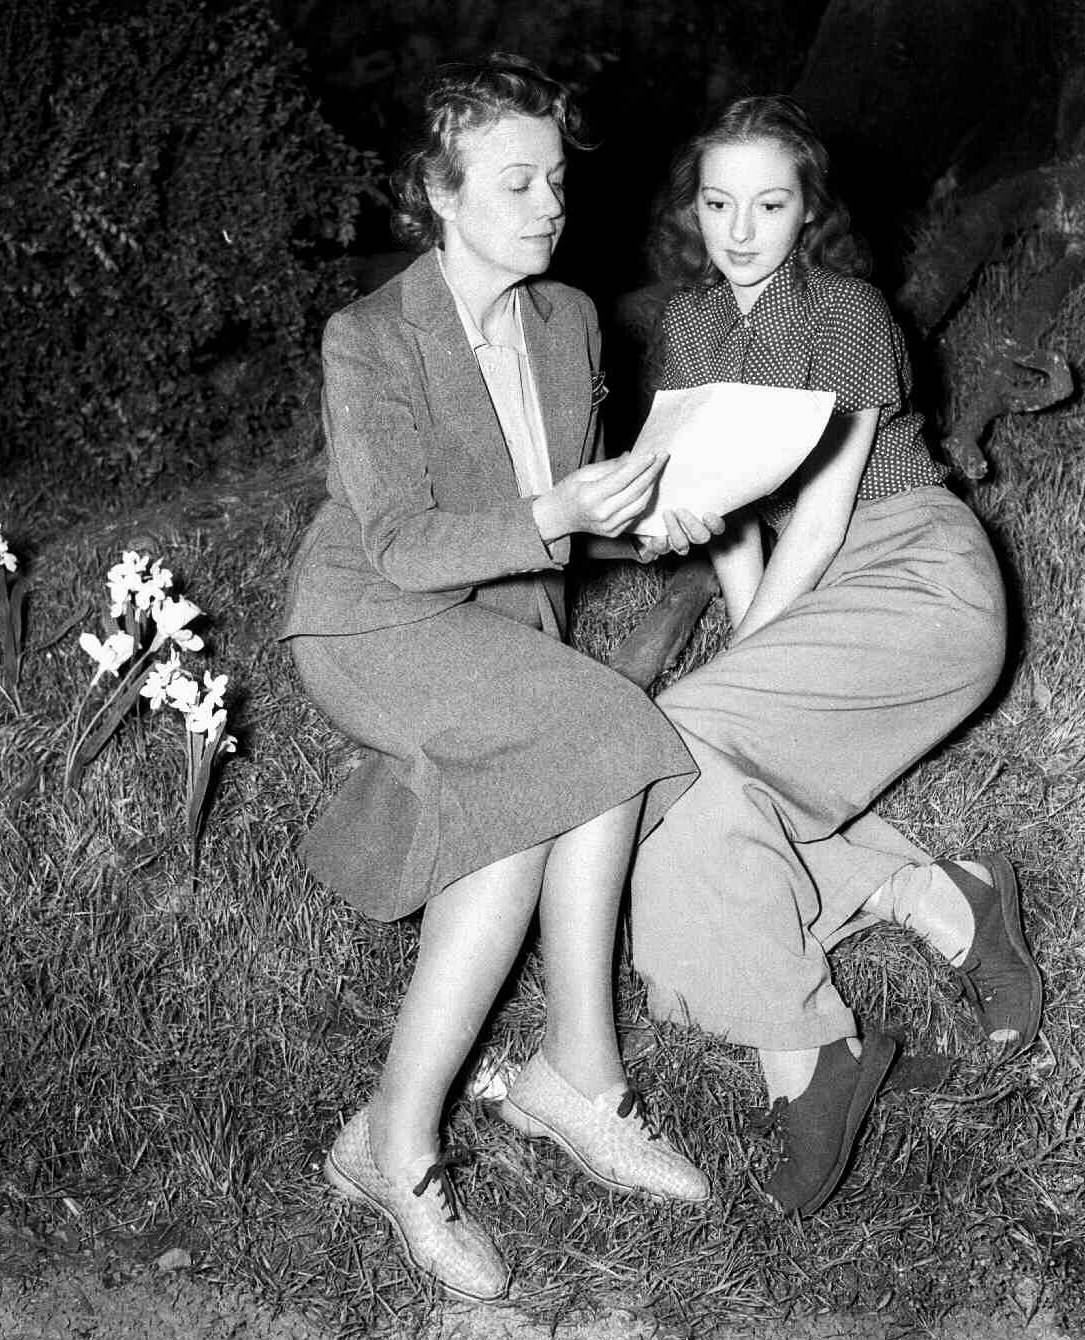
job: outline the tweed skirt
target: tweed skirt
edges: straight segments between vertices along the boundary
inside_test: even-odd
[[[367,751],[301,846],[310,871],[366,914],[384,921],[407,915],[464,875],[570,830],[641,792],[647,791],[642,833],[648,833],[696,776],[696,768],[674,728],[639,687],[543,632],[476,603],[465,603],[415,623],[343,636],[297,635],[290,643],[306,691],[335,726]]]

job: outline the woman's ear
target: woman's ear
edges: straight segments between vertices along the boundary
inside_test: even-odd
[[[438,185],[432,181],[426,180],[424,184],[427,197],[431,207],[437,216],[446,222],[454,220],[458,212],[458,194]]]

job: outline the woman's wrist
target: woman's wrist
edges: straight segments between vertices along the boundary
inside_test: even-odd
[[[536,496],[532,504],[532,512],[536,527],[543,542],[549,544],[570,534],[570,529],[565,523],[560,506],[552,489],[546,493]]]
[[[633,556],[638,563],[643,564],[652,563],[670,551],[671,546],[666,538],[634,533],[630,533],[625,539],[632,549]]]

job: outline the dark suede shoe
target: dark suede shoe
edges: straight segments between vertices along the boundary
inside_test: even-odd
[[[989,870],[992,882],[990,886],[951,861],[940,860],[935,864],[948,875],[968,902],[975,921],[975,934],[966,961],[955,971],[961,992],[988,1038],[1018,1050],[1034,1042],[1039,1026],[1042,1002],[1042,980],[1024,935],[1016,877],[1010,863],[1000,855],[969,858]]]
[[[897,1047],[894,1039],[874,1032],[863,1039],[861,1058],[854,1058],[845,1038],[822,1047],[808,1088],[796,1100],[779,1099],[772,1109],[783,1146],[782,1158],[764,1188],[782,1213],[813,1214],[827,1201],[843,1177],[864,1120],[889,1069]]]

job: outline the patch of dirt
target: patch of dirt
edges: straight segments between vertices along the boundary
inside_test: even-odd
[[[191,1254],[179,1247],[170,1247],[151,1260],[140,1260],[129,1245],[118,1250],[94,1250],[80,1245],[80,1234],[72,1227],[45,1234],[6,1215],[0,1215],[0,1339],[5,1340],[176,1340],[334,1340],[329,1331],[297,1313],[271,1308],[241,1289],[219,1287],[191,1271]]]
[[[293,1311],[276,1309],[239,1288],[223,1288],[191,1271],[187,1253],[174,1247],[151,1262],[119,1261],[44,1240],[0,1218],[0,1340],[336,1340],[340,1332]],[[665,1326],[643,1309],[617,1302],[604,1312],[571,1316],[557,1323],[537,1320],[513,1302],[491,1306],[445,1302],[420,1330],[406,1324],[401,1334],[414,1340],[899,1340],[912,1336],[935,1340],[1075,1340],[1040,1308],[1030,1319],[965,1311],[947,1316],[935,1327],[886,1314],[829,1314],[717,1326],[697,1334],[688,1328]]]
[[[337,1333],[293,1312],[276,1312],[241,1290],[219,1288],[197,1276],[147,1265],[114,1282],[91,1265],[52,1260],[30,1272],[10,1270],[8,1261],[0,1262],[0,1336],[5,1340],[200,1340],[334,1340]],[[898,1318],[828,1315],[711,1329],[711,1340],[898,1340],[907,1334],[935,1340],[1073,1340],[1042,1312],[1028,1322],[964,1312],[947,1318],[937,1327],[904,1328]],[[534,1321],[514,1305],[474,1307],[447,1303],[421,1332],[402,1331],[416,1340],[699,1340],[687,1329],[661,1326],[657,1320],[635,1309],[615,1308],[604,1315],[572,1319],[555,1326]]]
[[[100,1272],[86,1266],[54,1264],[32,1276],[21,1277],[5,1272],[0,1278],[0,1336],[9,1340],[155,1340],[333,1340],[330,1333],[296,1314],[277,1313],[236,1289],[219,1289],[197,1278],[148,1266],[122,1281],[107,1285]]]
[[[638,1310],[617,1308],[603,1316],[564,1323],[556,1327],[532,1322],[515,1307],[471,1307],[459,1305],[446,1307],[439,1318],[417,1340],[906,1340],[906,1336],[926,1340],[1074,1340],[1050,1315],[1039,1312],[1029,1320],[962,1310],[943,1319],[938,1325],[906,1324],[900,1318],[875,1314],[829,1314],[776,1321],[762,1320],[738,1326],[713,1326],[710,1331],[696,1333],[685,1327],[670,1328]]]

